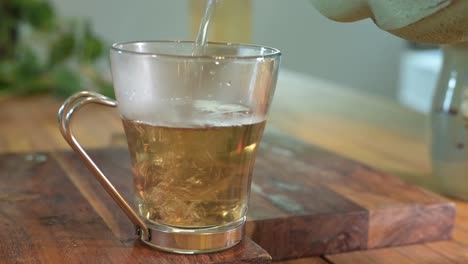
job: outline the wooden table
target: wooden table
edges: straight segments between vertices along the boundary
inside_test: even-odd
[[[303,140],[387,172],[401,176],[404,180],[431,188],[437,188],[430,177],[430,167],[426,125],[427,117],[385,100],[356,93],[348,89],[317,80],[294,74],[285,74],[280,78],[270,118],[269,126],[293,135]],[[45,96],[26,98],[0,98],[0,153],[21,152],[50,151],[60,149],[70,149],[57,130],[56,113],[61,101]],[[446,241],[398,247],[338,254],[319,257],[286,261],[281,262],[291,264],[314,263],[468,263],[468,203],[455,200],[457,207],[457,219],[452,241]],[[75,129],[78,138],[87,148],[95,148],[122,145],[122,130],[119,116],[114,109],[87,107],[77,117]]]

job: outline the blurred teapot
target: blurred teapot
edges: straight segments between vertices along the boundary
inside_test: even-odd
[[[377,26],[386,31],[399,37],[412,41],[422,43],[444,44],[468,41],[468,1],[464,0],[353,0],[310,0],[317,10],[330,19],[342,22],[351,22],[367,18],[371,18]]]

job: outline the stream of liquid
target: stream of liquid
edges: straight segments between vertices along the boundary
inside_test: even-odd
[[[208,0],[207,2],[207,6],[205,12],[205,13],[201,21],[197,36],[195,41],[193,50],[192,55],[195,56],[202,55],[206,46],[207,42],[210,22],[215,12],[216,6],[216,5],[219,0]]]

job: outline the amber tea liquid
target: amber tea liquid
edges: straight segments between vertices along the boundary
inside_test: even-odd
[[[123,123],[128,140],[131,157],[137,203],[140,215],[152,223],[185,228],[205,228],[230,223],[243,217],[247,209],[251,179],[256,151],[266,122],[249,118],[249,109],[242,105],[224,104],[208,101],[197,101],[192,104],[182,105],[181,108],[191,109],[192,116],[188,120],[196,119],[196,122],[188,121],[186,126],[161,125],[123,119]]]

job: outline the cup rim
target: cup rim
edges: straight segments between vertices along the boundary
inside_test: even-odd
[[[250,55],[244,56],[240,55],[236,56],[221,56],[199,55],[195,56],[185,55],[181,55],[169,53],[149,52],[140,52],[119,47],[124,45],[142,43],[176,43],[194,43],[194,41],[170,40],[138,40],[136,41],[132,41],[118,42],[111,45],[111,50],[120,53],[124,53],[128,54],[144,56],[163,57],[169,58],[190,59],[203,59],[226,60],[233,59],[240,60],[244,60],[259,59],[279,57],[281,56],[281,52],[278,49],[267,46],[258,45],[252,44],[236,43],[224,42],[213,42],[209,41],[208,44],[214,45],[227,46],[234,46],[252,48],[257,49],[260,51],[266,49],[272,51],[266,54],[260,55]]]

